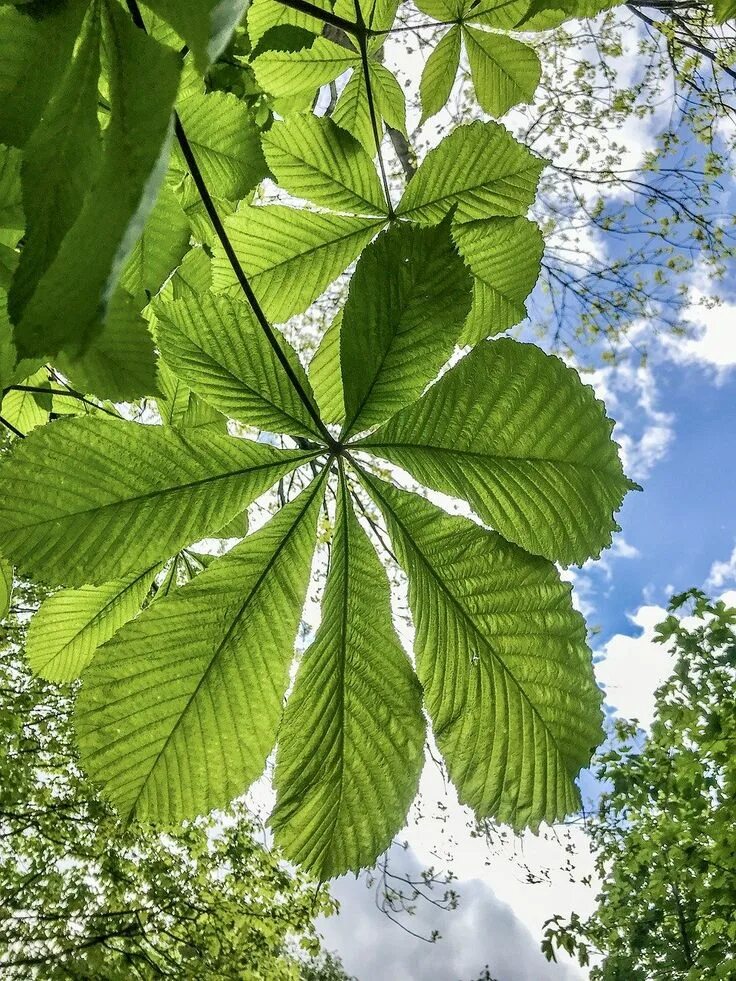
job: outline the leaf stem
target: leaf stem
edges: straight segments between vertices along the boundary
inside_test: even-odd
[[[252,310],[286,376],[315,424],[317,431],[331,450],[338,445],[324,423],[312,399],[301,383],[288,359],[264,313],[230,241],[218,212],[204,180],[202,173],[179,117],[178,113],[174,110],[174,133],[209,218]],[[136,0],[127,0],[131,16],[138,27],[145,30],[145,26]]]
[[[244,270],[237,256],[204,181],[202,174],[177,113],[174,111],[174,131],[183,155],[208,215],[241,287],[275,355],[297,394],[315,423],[317,430],[330,448],[336,445],[335,441],[320,416],[311,398],[302,385],[266,317],[255,295]]]
[[[360,25],[337,15],[328,10],[323,9],[305,0],[276,0],[282,5],[319,19],[354,36],[358,36],[361,32]],[[366,32],[371,35],[379,33],[369,30]]]
[[[55,395],[77,399],[87,405],[105,413],[115,418],[120,418],[119,413],[113,411],[87,398],[80,393],[72,389],[54,389],[37,386],[17,385],[11,385],[3,391],[3,395],[10,391],[17,391],[38,394]]]
[[[373,91],[367,45],[368,31],[365,25],[359,0],[353,0],[356,13],[356,20],[360,30],[356,36],[359,44],[363,72],[365,78],[366,92],[372,129],[375,143],[384,190],[388,206],[388,214],[390,219],[394,218],[395,214],[391,198],[391,194],[381,148],[381,141]]]
[[[4,417],[0,416],[0,424],[4,425],[7,429],[15,435],[20,438],[25,438],[26,434],[23,433],[7,420]]]

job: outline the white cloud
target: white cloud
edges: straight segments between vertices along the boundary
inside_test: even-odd
[[[686,318],[692,325],[695,333],[695,337],[681,338],[666,336],[663,340],[665,352],[673,361],[680,363],[696,362],[713,369],[717,383],[721,383],[736,366],[736,304],[728,303],[717,305],[706,305],[702,294],[698,294],[686,313]]]
[[[377,908],[373,892],[361,881],[345,877],[331,890],[341,904],[341,914],[319,924],[327,946],[339,951],[347,970],[363,981],[468,981],[480,975],[487,963],[492,976],[509,981],[577,981],[584,975],[571,965],[547,963],[539,948],[539,939],[530,932],[510,906],[499,898],[488,882],[475,877],[453,884],[461,897],[458,910],[447,912],[420,902],[416,915],[403,920],[407,928],[426,936],[435,928],[441,933],[441,940],[431,944],[405,932]],[[402,873],[417,875],[424,866],[417,854],[410,848],[404,855]]]
[[[736,545],[730,556],[727,560],[714,562],[705,585],[709,589],[719,589],[729,583],[736,583]]]
[[[607,702],[620,716],[638,720],[642,728],[649,729],[653,720],[656,689],[669,677],[673,663],[672,654],[662,645],[654,642],[654,627],[667,616],[666,610],[659,606],[641,606],[630,618],[632,624],[641,630],[639,636],[615,634],[598,653],[602,657],[596,664],[596,673],[599,681],[605,689]]]

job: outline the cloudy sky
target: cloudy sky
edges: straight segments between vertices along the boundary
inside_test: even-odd
[[[697,584],[719,594],[736,586],[736,518],[733,505],[736,461],[736,286],[724,305],[710,311],[692,306],[693,338],[682,340],[654,336],[644,324],[639,328],[649,356],[644,368],[635,349],[620,365],[599,370],[588,379],[606,401],[630,476],[643,484],[644,493],[630,494],[618,520],[624,530],[602,561],[574,573],[578,602],[596,631],[592,639],[599,681],[606,691],[607,711],[638,718],[644,727],[651,721],[653,691],[668,673],[668,656],[651,638],[671,594]],[[459,909],[448,913],[420,900],[415,915],[394,924],[376,907],[375,889],[352,877],[341,880],[333,891],[342,904],[341,914],[322,925],[326,943],[340,952],[347,969],[362,981],[475,981],[487,965],[497,981],[533,981],[579,979],[586,975],[570,962],[549,966],[538,950],[544,920],[555,913],[590,910],[594,892],[579,881],[592,867],[579,827],[490,844],[469,835],[467,813],[459,807],[437,768],[430,763],[423,778],[421,814],[415,809],[404,835],[408,848],[391,853],[391,870],[411,876],[431,864],[441,870],[451,866],[458,879]],[[652,143],[651,125],[634,124],[624,136],[634,164]],[[584,775],[581,787],[589,799],[596,793],[592,778]],[[402,926],[427,938],[436,929],[443,937],[433,944],[408,933]],[[570,843],[575,848],[573,875],[566,868]],[[696,274],[693,283],[707,297],[709,285]],[[527,883],[527,868],[542,880]]]

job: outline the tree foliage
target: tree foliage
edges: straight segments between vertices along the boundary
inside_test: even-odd
[[[517,323],[540,268],[541,236],[528,217],[545,162],[494,119],[459,125],[428,153],[399,193],[383,159],[383,130],[405,132],[403,93],[380,59],[398,4],[255,0],[242,27],[243,3],[70,1],[0,7],[0,50],[14,48],[2,74],[3,243],[8,269],[0,416],[16,442],[0,466],[0,551],[23,577],[62,591],[46,600],[30,628],[29,661],[38,674],[60,682],[82,677],[73,717],[82,765],[122,817],[170,826],[227,804],[256,781],[276,746],[274,833],[285,854],[324,878],[372,864],[402,826],[420,777],[427,714],[462,801],[518,828],[556,820],[578,807],[576,777],[602,736],[600,702],[582,621],[555,564],[582,563],[611,544],[616,514],[632,484],[624,475],[606,410],[572,368],[533,345],[492,337]],[[489,3],[487,7],[422,3],[425,15],[458,23],[469,54],[480,105],[498,115],[532,94],[539,72],[535,53],[508,31],[530,32],[611,7],[611,3]],[[320,298],[356,262],[348,290],[307,369],[286,322]],[[393,623],[387,578],[373,547],[387,542],[407,578],[416,635],[412,662]],[[295,667],[295,646],[319,538],[331,553],[320,627]],[[245,512],[277,484],[279,508],[244,537]],[[213,562],[190,550],[198,540],[226,535],[243,540]],[[319,89],[351,73],[330,114],[313,113]],[[441,72],[423,79],[422,96],[437,106],[448,87]],[[427,498],[428,491],[453,495],[470,516],[451,515]],[[401,487],[396,467],[408,474],[412,490]],[[48,70],[29,73],[46,56]]]
[[[5,978],[81,978],[93,980],[163,978],[291,979],[320,977],[323,960],[313,923],[315,915],[332,913],[335,904],[315,883],[287,868],[280,855],[258,843],[263,834],[241,802],[166,835],[143,827],[122,828],[116,815],[80,771],[73,743],[70,693],[31,675],[23,657],[29,611],[43,598],[35,585],[18,582],[12,612],[2,627],[0,663],[0,732],[4,751],[0,760],[0,970]],[[337,962],[330,977],[344,978]]]
[[[656,693],[655,719],[650,732],[643,737],[635,721],[618,721],[614,740],[597,757],[597,774],[606,789],[588,826],[602,883],[595,912],[585,921],[575,914],[567,924],[558,916],[549,921],[543,949],[552,958],[557,947],[578,955],[582,964],[592,962],[591,979],[730,979],[736,970],[736,930],[733,914],[736,903],[736,862],[733,846],[736,766],[736,609],[694,590],[673,598],[668,618],[658,627],[657,641],[672,650],[674,661],[672,676]]]

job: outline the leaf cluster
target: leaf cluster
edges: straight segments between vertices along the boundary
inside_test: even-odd
[[[307,5],[268,0],[249,9],[249,68],[277,116],[260,131],[252,104],[205,81],[206,66],[224,50],[243,14],[243,3],[119,3],[68,1],[42,13],[0,7],[0,40],[18,32],[28,58],[11,62],[0,121],[11,204],[6,210],[13,270],[8,289],[2,419],[18,439],[0,468],[0,551],[30,580],[61,589],[43,604],[29,631],[28,658],[34,670],[51,681],[82,680],[74,717],[82,764],[123,817],[169,826],[226,804],[256,782],[276,746],[274,834],[287,855],[323,879],[372,864],[403,825],[422,770],[427,718],[460,796],[478,814],[522,827],[555,821],[579,806],[575,777],[601,738],[600,702],[582,621],[555,564],[583,563],[611,543],[616,513],[629,489],[605,409],[575,371],[533,345],[492,337],[518,322],[538,273],[542,237],[527,217],[544,163],[494,120],[459,126],[425,157],[396,202],[381,154],[382,121],[397,125],[395,89],[373,62],[397,4]],[[356,260],[347,295],[307,369],[280,325],[309,307]],[[321,622],[297,663],[294,655],[319,537],[330,546]],[[371,126],[346,125],[338,100],[330,117],[309,112],[316,90],[344,73],[348,57],[358,104]],[[404,570],[414,631],[412,659],[394,625],[385,555]],[[486,65],[478,70],[482,99],[500,112],[532,91]],[[280,508],[246,537],[247,513],[277,484]],[[263,203],[258,190],[266,176],[300,205]],[[223,536],[242,540],[213,561],[195,543]],[[522,3],[516,20],[547,18],[553,4]],[[428,498],[437,493],[461,501],[465,516],[450,514]],[[504,33],[496,33],[515,65],[529,60]],[[146,396],[143,404],[137,421],[115,403]],[[578,5],[562,4],[552,19],[578,13]],[[410,477],[414,491],[401,487],[399,469]],[[29,72],[44,57],[49,71]]]

